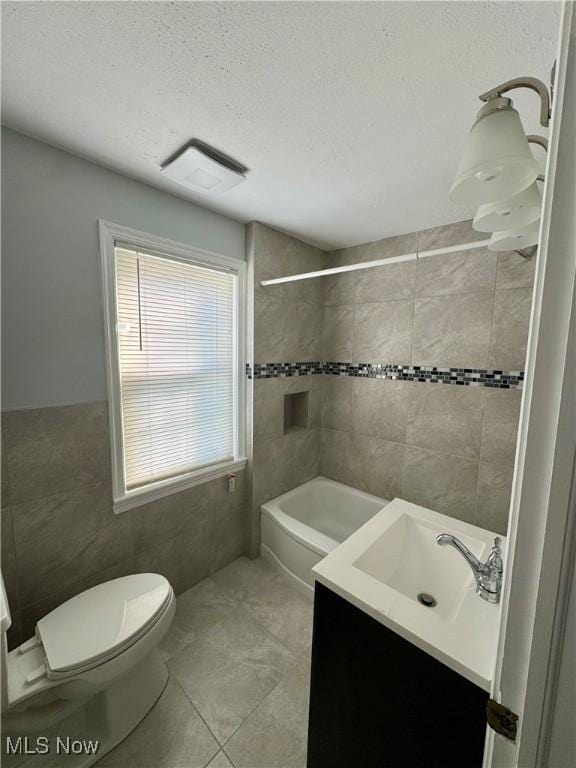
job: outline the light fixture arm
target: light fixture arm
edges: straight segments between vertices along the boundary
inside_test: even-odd
[[[541,146],[547,153],[548,149],[548,138],[538,135],[531,134],[526,137],[529,144],[532,143]],[[544,182],[545,178],[543,174],[539,174],[537,177],[538,181]]]
[[[527,88],[534,91],[539,95],[541,100],[540,119],[540,123],[544,128],[549,126],[551,111],[550,113],[551,96],[550,92],[544,82],[536,78],[530,77],[518,77],[510,80],[480,95],[479,100],[486,102],[495,98],[500,97],[505,93],[518,88]]]
[[[531,134],[526,137],[528,142],[531,143],[536,144],[542,147],[547,153],[548,149],[548,139],[540,135]]]

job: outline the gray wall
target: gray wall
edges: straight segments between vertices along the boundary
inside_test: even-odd
[[[323,269],[328,266],[326,254],[322,250],[256,222],[249,225],[248,237],[252,244],[253,253],[249,258],[253,259],[254,279],[254,362],[285,362],[322,360],[323,292],[322,280],[312,280],[262,287],[259,281],[303,272]]]
[[[240,476],[237,494],[229,496],[223,479],[115,517],[112,512],[96,221],[101,217],[239,257],[243,255],[243,228],[238,224],[26,138],[4,132],[4,389],[6,414],[3,423],[3,567],[18,634],[20,619],[26,636],[38,617],[67,597],[105,579],[142,569],[164,572],[180,592],[243,552],[248,542],[252,553],[257,553],[260,504],[321,473],[384,497],[396,495],[496,530],[505,531],[521,392],[392,381],[314,376],[254,380],[253,463],[251,477]],[[258,223],[248,226],[249,257],[253,281],[254,362],[350,361],[523,369],[534,266],[512,254],[496,256],[481,250],[326,279],[262,288],[262,279],[396,254],[470,239],[474,234],[466,222],[328,254]],[[284,395],[308,391],[309,419],[306,427],[284,432]]]
[[[106,400],[103,325],[101,303],[97,221],[101,218],[240,259],[244,259],[244,226],[239,223],[7,129],[2,129],[2,386],[3,410]]]
[[[107,405],[103,402],[13,411],[4,414],[2,422],[2,568],[13,619],[12,644],[31,635],[36,621],[63,601],[93,585],[131,573],[152,571],[164,574],[170,581],[176,593],[180,593],[245,552],[247,520],[245,471],[238,474],[236,494],[229,494],[227,478],[221,478],[116,515],[112,511]]]
[[[254,281],[254,362],[297,362],[321,360],[323,317],[323,288],[321,279],[261,288],[261,280],[325,268],[326,255],[320,250],[259,223],[251,223],[248,230],[249,253],[248,258]],[[305,482],[318,474],[320,442],[320,376],[291,377],[253,381],[253,447],[251,553],[257,554],[259,539],[259,507],[263,502]],[[309,392],[309,427],[284,433],[284,394],[297,392]]]
[[[2,131],[2,167],[3,414],[2,425],[2,567],[13,617],[12,644],[31,634],[36,620],[61,602],[91,586],[122,575],[142,571],[156,571],[165,574],[179,593],[245,552],[248,517],[245,472],[238,474],[236,494],[229,495],[226,477],[115,516],[113,512],[97,232],[98,217],[239,258],[244,258],[244,226],[11,131]]]
[[[249,229],[250,259],[254,274],[254,360],[258,363],[303,361],[388,363],[517,371],[524,369],[534,265],[513,253],[496,255],[481,249],[304,282],[261,288],[262,279],[391,256],[480,238],[467,221],[325,254],[304,243],[256,223]],[[376,379],[313,375],[290,378],[254,379],[252,514],[251,552],[258,551],[259,505],[320,473],[385,498],[400,497],[499,532],[506,532],[521,395],[521,391]],[[309,391],[309,428],[283,433],[284,397],[287,393]]]
[[[502,533],[506,531],[521,392],[440,384],[329,376],[323,383],[321,474],[387,498],[399,497]],[[485,248],[326,278],[323,360],[331,361],[408,364],[426,366],[523,370],[531,301],[534,264],[513,253],[495,255]],[[384,258],[420,249],[440,247],[479,238],[467,221],[334,252],[330,262],[335,265]]]

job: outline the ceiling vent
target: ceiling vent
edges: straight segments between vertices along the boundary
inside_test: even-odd
[[[245,175],[248,169],[236,161],[199,140],[194,139],[172,156],[163,164],[161,169],[165,176],[194,191],[208,194],[220,194],[236,186],[245,180]]]

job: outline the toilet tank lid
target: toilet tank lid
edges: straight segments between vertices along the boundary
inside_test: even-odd
[[[133,643],[153,624],[171,597],[172,590],[166,578],[158,574],[147,573],[126,576],[103,583],[77,595],[56,608],[39,621],[36,626],[36,633],[42,643],[50,671],[55,672],[74,671],[106,660]]]

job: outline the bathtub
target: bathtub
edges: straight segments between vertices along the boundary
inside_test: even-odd
[[[388,504],[389,500],[379,498],[323,477],[316,478],[266,503],[261,506],[261,556],[289,575],[300,590],[308,594],[312,592],[314,583],[311,570],[325,556]]]

